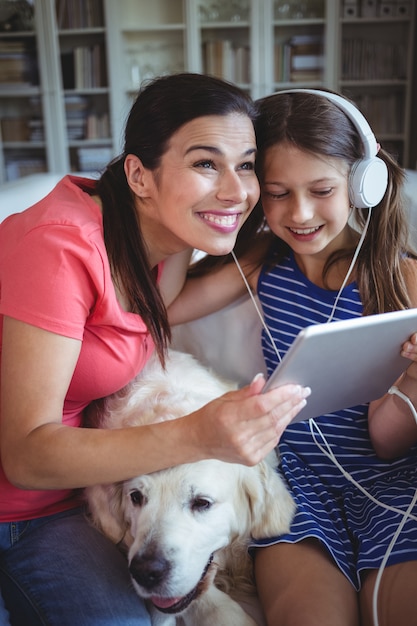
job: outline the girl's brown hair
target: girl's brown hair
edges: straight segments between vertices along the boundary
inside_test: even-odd
[[[265,155],[268,148],[281,143],[287,143],[312,154],[341,159],[351,168],[354,162],[364,156],[364,148],[357,129],[344,112],[331,101],[323,96],[307,93],[281,93],[277,92],[256,102],[259,111],[255,125],[258,151],[256,167],[262,188]],[[380,203],[373,209],[366,235],[356,263],[356,279],[363,303],[364,315],[407,308],[411,306],[406,286],[404,256],[415,258],[415,253],[408,246],[407,220],[402,198],[402,187],[404,180],[404,171],[390,154],[381,148],[377,155],[386,163],[388,170],[388,187]],[[237,256],[245,253],[253,243],[253,237],[268,232],[260,201],[239,234],[235,249]],[[274,240],[274,253],[270,261],[275,265],[288,251],[288,245],[270,232],[267,236]],[[324,268],[324,281],[331,266],[342,259],[351,259],[354,249],[338,250],[330,257]],[[364,227],[369,209],[355,209],[355,221],[360,230]],[[212,266],[216,261],[205,261]],[[202,266],[197,272],[207,271]]]

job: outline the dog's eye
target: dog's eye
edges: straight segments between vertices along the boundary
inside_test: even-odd
[[[134,506],[142,506],[145,502],[145,498],[142,492],[138,490],[135,490],[130,493],[131,502],[132,502]]]
[[[191,510],[194,512],[205,511],[211,508],[212,504],[213,504],[212,501],[206,498],[202,497],[195,497],[191,502]]]

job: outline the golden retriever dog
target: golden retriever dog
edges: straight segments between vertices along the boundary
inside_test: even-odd
[[[252,569],[248,548],[251,537],[272,536],[287,532],[294,510],[293,501],[276,471],[277,459],[274,453],[254,467],[209,460],[186,464],[134,478],[120,484],[100,485],[85,490],[93,522],[106,535],[125,550],[133,584],[138,594],[147,600],[153,626],[170,626],[180,623],[191,626],[255,626],[255,622],[234,599],[250,588]],[[118,428],[175,419],[192,412],[236,386],[219,378],[188,354],[170,351],[164,371],[156,357],[152,359],[137,378],[124,390],[105,400],[93,415],[91,426],[103,428]]]

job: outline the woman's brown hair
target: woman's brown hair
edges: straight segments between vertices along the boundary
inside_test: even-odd
[[[102,201],[103,213],[104,237],[113,277],[127,295],[131,309],[142,317],[155,343],[159,357],[164,363],[164,355],[170,336],[170,330],[166,310],[156,283],[155,277],[148,261],[146,242],[143,237],[133,194],[127,182],[124,170],[124,162],[127,154],[134,154],[140,158],[145,168],[156,171],[173,134],[186,123],[199,117],[211,115],[225,116],[231,113],[243,114],[254,121],[255,107],[249,96],[233,84],[207,75],[184,73],[155,79],[141,89],[131,109],[125,128],[123,153],[108,165],[98,182],[96,190]]]

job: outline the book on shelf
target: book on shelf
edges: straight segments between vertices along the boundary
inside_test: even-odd
[[[91,172],[100,171],[104,169],[114,156],[112,149],[107,146],[102,146],[98,147],[94,146],[88,146],[77,149],[78,163],[78,168],[80,172]]]
[[[241,84],[246,84],[250,83],[251,79],[250,66],[250,46],[237,46],[234,50],[234,59],[235,63],[234,74],[234,82]]]
[[[212,41],[208,41],[203,44],[204,54],[204,60],[205,72],[226,80],[233,81],[234,77],[234,66],[232,42],[229,40],[216,40]]]
[[[28,123],[28,119],[25,117],[5,117],[0,120],[2,142],[25,142],[30,140],[30,133]]]
[[[296,35],[283,42],[276,42],[274,51],[275,71],[275,78],[276,82],[286,82],[288,81],[301,82],[313,80],[320,80],[324,66],[323,36],[319,35]]]
[[[203,43],[203,54],[204,72],[236,83],[250,83],[250,51],[249,46],[241,45],[234,45],[232,41],[226,40],[211,40]]]
[[[110,137],[110,127],[109,114],[106,112],[99,114],[92,112],[87,116],[86,123],[86,139],[105,139]]]
[[[47,170],[46,163],[44,159],[40,157],[25,157],[11,157],[6,160],[6,179],[9,181],[16,180],[24,176],[27,176],[36,173],[46,172]]]
[[[41,142],[41,143],[45,141],[45,135],[44,124],[42,119],[30,119],[28,123],[29,128],[30,132],[30,141],[35,142]]]
[[[71,141],[85,138],[86,128],[86,119],[88,114],[89,104],[88,98],[84,96],[74,95],[65,95],[65,102],[66,126],[68,139]]]
[[[302,83],[317,82],[321,81],[322,75],[322,70],[293,70],[290,75],[290,82]]]
[[[63,30],[68,29],[103,27],[104,25],[103,0],[56,0],[56,12],[58,28]]]
[[[108,139],[110,136],[110,126],[109,115],[107,111],[101,112],[95,111],[89,98],[84,96],[73,95],[69,96],[65,96],[66,124],[67,134],[69,141],[96,139]]]
[[[106,74],[104,49],[102,44],[98,43],[91,46],[76,46],[71,50],[66,50],[61,52],[61,66],[63,85],[64,89],[80,89],[104,87],[107,83]]]
[[[15,85],[21,84],[29,86],[38,84],[39,80],[37,67],[36,52],[33,46],[24,41],[4,40],[0,42],[0,83],[4,84]]]
[[[405,79],[407,75],[407,52],[405,43],[384,41],[372,41],[356,38],[345,38],[342,43],[342,80],[398,80]]]
[[[354,99],[359,109],[362,111],[366,118],[372,120],[372,128],[376,135],[400,134],[404,132],[404,118],[403,114],[404,102],[403,95],[399,92],[389,92],[376,95],[371,93],[356,95]]]

